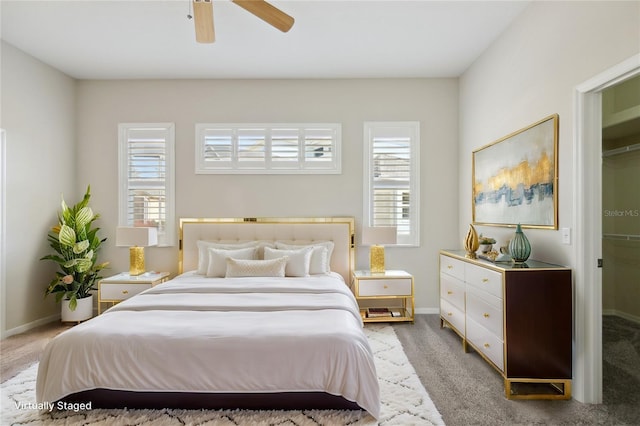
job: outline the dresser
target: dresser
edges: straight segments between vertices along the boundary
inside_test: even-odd
[[[571,399],[572,362],[572,334],[573,322],[571,269],[529,259],[525,264],[499,263],[467,258],[464,251],[442,250],[440,254],[440,322],[442,328],[449,328],[461,337],[463,350],[473,349],[503,376],[506,397],[510,399]]]
[[[399,270],[388,270],[377,274],[367,270],[355,270],[352,276],[352,290],[359,304],[361,316],[364,322],[414,322],[414,280],[412,275],[405,271]]]
[[[112,306],[118,303],[136,295],[145,290],[168,280],[170,272],[147,272],[140,275],[133,276],[128,273],[122,273],[100,280],[98,284],[98,314],[101,314],[103,304],[106,303]]]

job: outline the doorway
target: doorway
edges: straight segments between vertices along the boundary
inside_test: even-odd
[[[602,91],[640,75],[640,54],[637,54],[576,87],[574,99],[574,151],[575,155],[573,188],[574,198],[574,225],[576,230],[574,242],[575,263],[574,274],[575,295],[574,316],[575,349],[574,364],[574,396],[576,400],[586,403],[602,403],[602,270],[598,265],[598,259],[602,259],[602,222],[603,218],[602,197]]]
[[[640,392],[634,379],[640,376],[640,361],[638,354],[640,350],[640,268],[640,75],[602,91],[602,232],[602,257],[603,261],[602,278],[602,307],[603,311],[602,326],[603,354],[603,403],[611,403],[627,399],[640,400]]]

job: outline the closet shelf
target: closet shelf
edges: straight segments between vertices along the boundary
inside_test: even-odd
[[[604,239],[618,240],[633,241],[640,241],[640,235],[632,234],[612,234],[604,233],[603,236]]]
[[[619,148],[603,151],[602,154],[603,157],[607,157],[615,155],[621,154],[638,150],[640,150],[640,143],[636,144],[626,146]]]

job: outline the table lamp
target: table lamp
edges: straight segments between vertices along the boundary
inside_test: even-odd
[[[363,227],[362,241],[363,245],[370,245],[370,271],[373,273],[384,273],[385,269],[384,250],[384,244],[396,244],[397,227],[389,226],[387,227]]]
[[[157,235],[157,228],[149,227],[118,227],[116,230],[116,246],[125,247],[130,247],[130,266],[129,275],[136,276],[145,272],[144,247],[157,245],[158,240]]]

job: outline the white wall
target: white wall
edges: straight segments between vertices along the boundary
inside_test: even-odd
[[[610,69],[640,52],[640,2],[532,2],[522,14],[460,79],[460,166],[461,178],[459,190],[460,208],[458,233],[463,235],[471,219],[471,187],[467,182],[471,182],[471,151],[553,113],[560,115],[559,144],[559,227],[573,228],[577,195],[573,193],[574,183],[574,142],[576,138],[574,126],[574,99],[576,87]],[[582,402],[598,402],[601,397],[601,381],[599,309],[593,314],[592,291],[582,279],[588,271],[574,269],[574,332],[573,397]],[[573,267],[583,263],[576,245],[562,245],[560,230],[525,230],[532,244],[532,257]],[[514,232],[506,228],[480,227],[479,231],[492,234],[503,242]],[[581,193],[580,202],[589,195]]]
[[[471,220],[471,165],[472,151],[537,121],[553,113],[559,113],[559,227],[573,227],[573,191],[573,95],[576,86],[608,68],[640,52],[640,2],[600,2],[533,2],[512,25],[460,78],[460,137],[459,236],[465,235]],[[531,242],[533,258],[571,266],[575,262],[573,246],[562,244],[560,231],[524,229]],[[502,243],[513,235],[512,228],[478,227],[478,231],[495,236]]]
[[[421,220],[422,246],[418,248],[387,248],[387,268],[405,269],[416,276],[416,307],[436,309],[438,300],[437,251],[444,246],[453,247],[458,245],[456,234],[458,203],[455,193],[458,187],[457,158],[458,98],[457,79],[363,80],[205,80],[79,81],[78,86],[78,182],[92,185],[94,210],[102,215],[102,228],[108,240],[102,253],[103,259],[112,262],[112,273],[128,268],[128,250],[114,247],[115,228],[117,224],[117,128],[118,122],[174,122],[176,126],[177,217],[316,216],[355,216],[356,232],[360,231],[363,208],[363,121],[418,120],[421,125]],[[342,122],[342,175],[194,175],[194,125],[199,122]],[[177,271],[177,248],[148,248],[146,257],[147,269]],[[368,247],[357,251],[357,268],[368,268]]]
[[[6,298],[3,304],[6,309],[6,322],[3,335],[9,330],[16,332],[52,318],[59,314],[59,307],[55,305],[54,297],[43,298],[44,290],[53,276],[55,265],[39,261],[40,257],[50,252],[46,238],[49,228],[57,223],[56,213],[59,208],[62,193],[69,199],[73,199],[78,192],[74,180],[76,173],[75,138],[75,80],[2,41],[1,48],[2,69],[1,80],[2,93],[1,97],[2,111],[0,127],[6,130],[6,246],[5,282]]]

